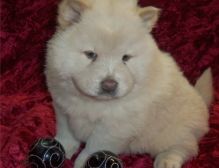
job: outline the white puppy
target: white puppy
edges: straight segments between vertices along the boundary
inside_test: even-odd
[[[78,149],[80,142],[86,142],[86,146],[75,162],[75,168],[81,168],[90,154],[100,150],[108,150],[117,154],[124,153],[148,153],[155,157],[154,168],[180,168],[188,158],[197,154],[198,150],[198,141],[208,130],[208,110],[203,98],[187,81],[172,58],[166,53],[159,49],[150,33],[159,16],[159,9],[152,7],[139,8],[136,0],[63,0],[59,6],[59,13],[58,17],[59,27],[53,38],[49,41],[46,68],[47,83],[53,99],[57,122],[57,138],[63,145],[69,157]],[[209,96],[205,94],[206,100],[210,100],[210,87],[206,89]]]

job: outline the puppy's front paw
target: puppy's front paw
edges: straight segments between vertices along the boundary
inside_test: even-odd
[[[70,159],[72,155],[76,152],[80,145],[80,143],[76,141],[72,138],[71,137],[69,138],[64,139],[57,137],[54,138],[56,139],[61,143],[65,150],[66,156],[66,157]]]
[[[74,164],[74,168],[83,168],[87,159],[88,159],[89,155],[86,151],[83,150],[76,160]]]
[[[156,157],[154,165],[154,168],[181,168],[183,159],[182,158],[182,157],[174,153],[168,152],[164,152],[166,153],[161,153]]]

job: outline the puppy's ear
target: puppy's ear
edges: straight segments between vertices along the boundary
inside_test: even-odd
[[[150,6],[149,7],[139,8],[138,11],[139,15],[142,19],[145,24],[145,25],[147,29],[147,31],[151,32],[152,29],[156,23],[159,17],[160,13],[161,10],[157,8]]]
[[[136,7],[137,3],[138,5],[138,0],[120,0],[123,4],[124,2],[124,6],[126,4],[131,5]],[[117,1],[118,1],[119,0],[117,0]]]
[[[90,5],[89,0],[62,0],[58,7],[58,23],[61,28],[64,29],[69,26],[80,21],[80,18],[84,10],[85,10],[90,7]]]

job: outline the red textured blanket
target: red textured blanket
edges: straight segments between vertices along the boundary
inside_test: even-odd
[[[46,41],[54,34],[55,26],[56,10],[58,0],[0,0],[1,29],[0,33],[1,43],[1,80],[0,87],[1,91],[0,102],[1,106],[0,119],[0,168],[21,168],[25,167],[25,161],[28,150],[33,141],[40,137],[55,136],[55,119],[50,97],[45,84],[45,78],[43,73],[46,47]],[[153,5],[163,9],[158,25],[153,32],[157,41],[162,49],[171,53],[179,64],[188,80],[194,84],[197,79],[206,68],[211,66],[213,70],[215,90],[214,91],[215,99],[210,109],[210,132],[204,137],[200,143],[200,151],[198,156],[185,164],[184,168],[219,168],[219,0],[141,0],[140,5]],[[143,155],[121,156],[126,168],[152,168],[152,160],[147,154]],[[66,161],[65,167],[69,168],[72,167],[71,161]]]

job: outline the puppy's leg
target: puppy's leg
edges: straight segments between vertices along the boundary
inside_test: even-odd
[[[70,128],[69,127],[67,117],[61,112],[61,108],[57,105],[54,105],[55,109],[56,117],[56,122],[57,133],[55,138],[62,144],[66,152],[66,154],[67,158],[71,158],[71,157],[76,151],[79,147],[80,143],[76,140],[71,132]]]
[[[197,144],[189,149],[188,147],[184,146],[175,146],[171,148],[166,150],[166,151],[160,153],[156,156],[154,164],[154,168],[181,168],[183,163],[191,156],[194,156],[197,152],[198,149]]]
[[[116,154],[122,153],[124,150],[128,143],[129,138],[124,138],[118,131],[114,129],[112,130],[104,125],[98,125],[92,134],[89,138],[86,145],[85,149],[82,151],[78,157],[75,162],[74,168],[82,168],[84,165],[88,157],[93,153],[98,151],[105,150],[110,151]]]

